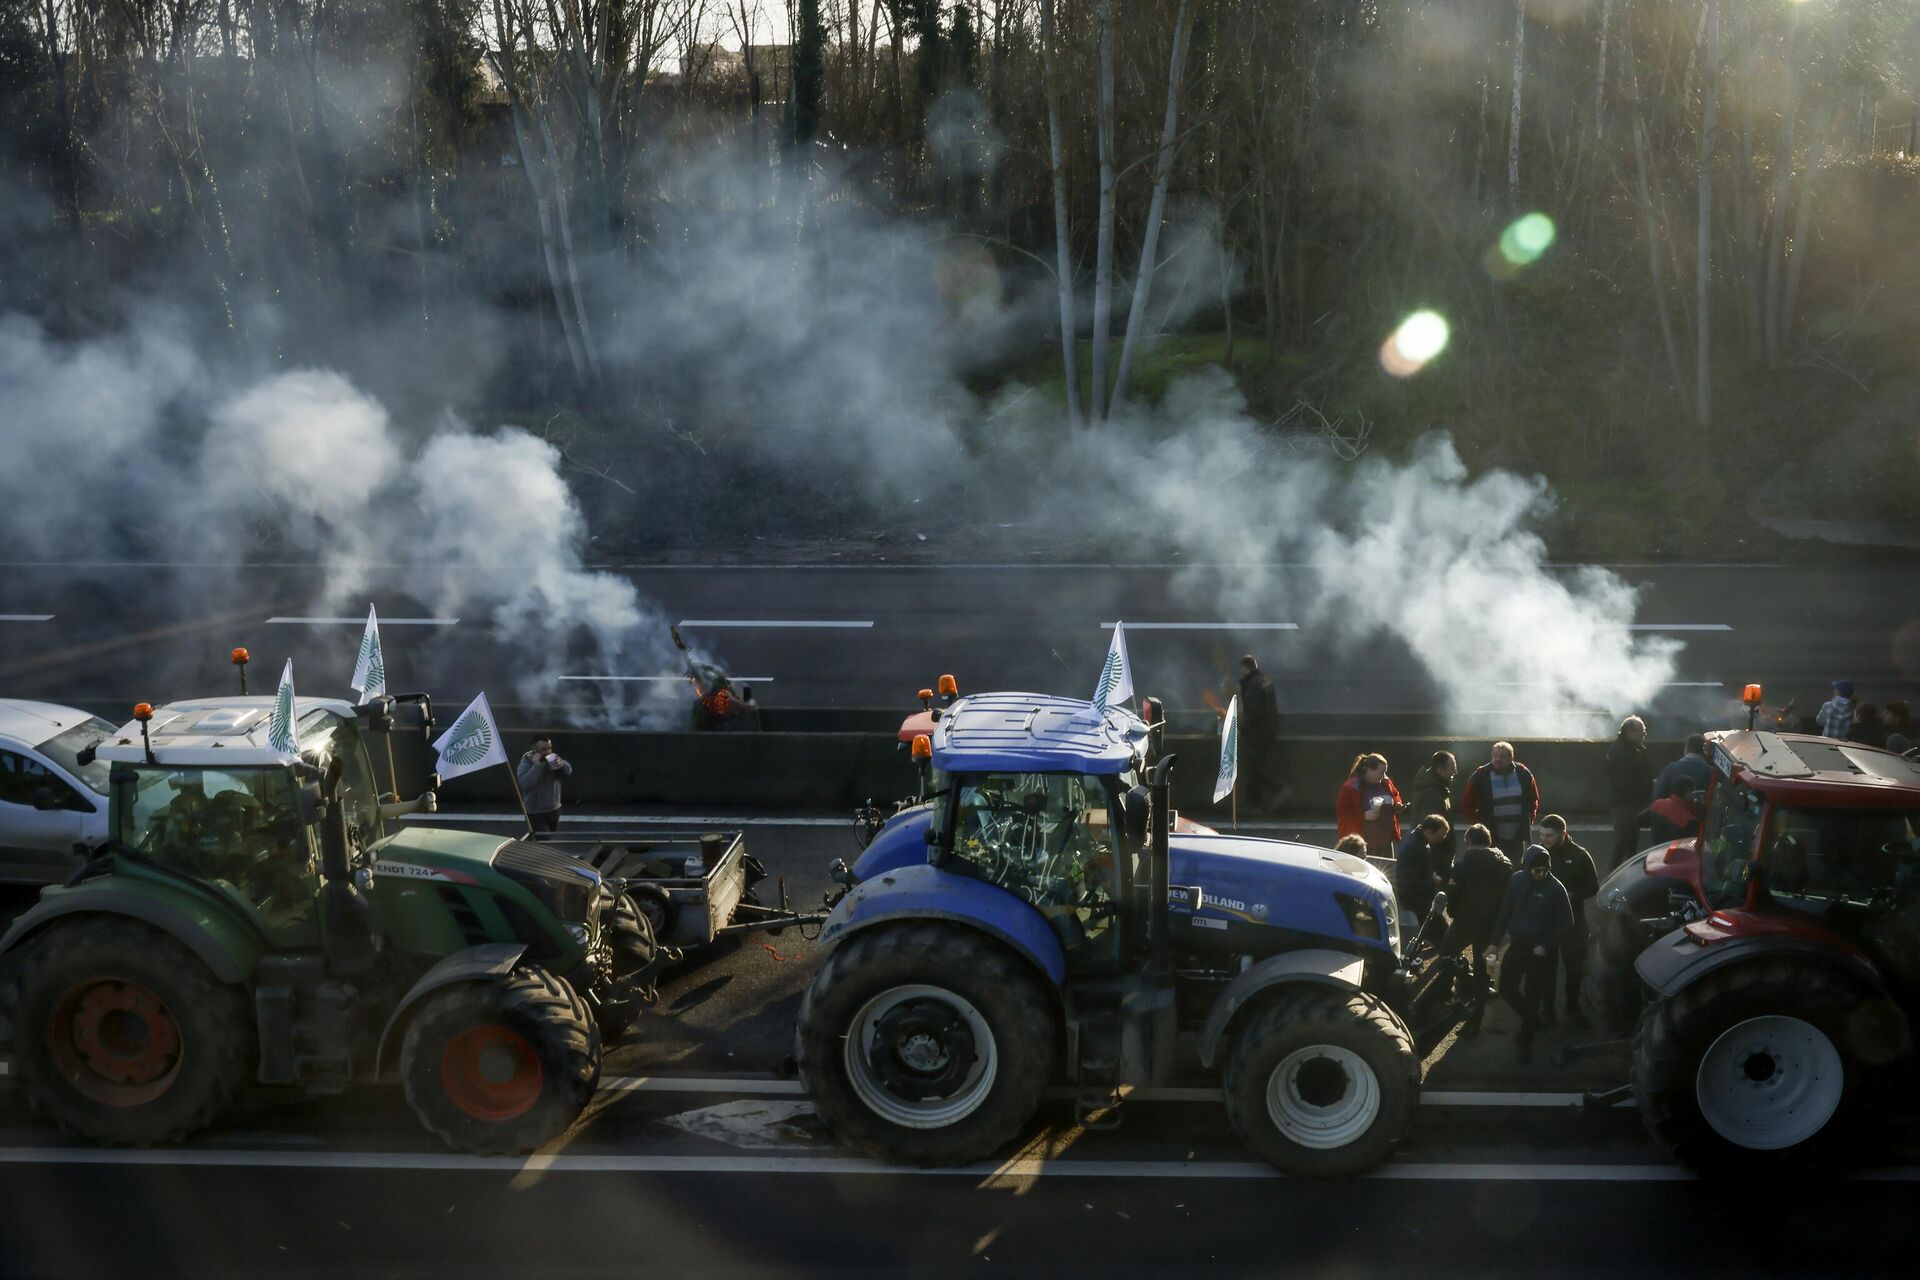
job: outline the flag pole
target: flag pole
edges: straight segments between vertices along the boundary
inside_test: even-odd
[[[530,840],[534,835],[530,814],[526,806],[524,796],[517,778],[517,768],[510,758],[507,764],[511,785],[526,824],[526,835]]]
[[[1230,792],[1230,814],[1232,829],[1237,835],[1237,777],[1234,785]]]

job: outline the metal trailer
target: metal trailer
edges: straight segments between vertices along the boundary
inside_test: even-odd
[[[775,878],[775,903],[762,904],[757,886],[769,877],[765,867],[748,852],[743,831],[693,833],[636,826],[584,831],[541,844],[590,864],[618,892],[625,891],[652,926],[657,942],[685,951],[760,930],[777,934],[788,928],[816,927],[825,920],[825,912],[805,913],[792,910],[782,877]]]

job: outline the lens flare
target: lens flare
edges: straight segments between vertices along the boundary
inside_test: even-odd
[[[1553,220],[1545,213],[1535,212],[1525,215],[1508,226],[1500,237],[1499,252],[1507,263],[1516,267],[1529,265],[1540,258],[1552,244],[1557,233]]]
[[[1447,321],[1434,310],[1421,310],[1407,317],[1381,347],[1380,359],[1384,369],[1394,377],[1407,377],[1419,371],[1442,352],[1448,343],[1450,332]]]

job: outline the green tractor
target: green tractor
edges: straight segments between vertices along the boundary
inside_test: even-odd
[[[659,945],[622,881],[546,846],[474,833],[398,826],[401,814],[434,808],[432,789],[411,802],[380,791],[368,742],[407,719],[432,736],[431,702],[417,694],[366,703],[298,698],[296,756],[267,745],[273,698],[245,696],[136,707],[136,719],[95,748],[110,767],[110,837],[63,886],[53,887],[0,938],[0,1037],[29,1105],[71,1131],[107,1145],[177,1141],[213,1122],[248,1081],[334,1093],[359,1082],[399,1080],[422,1123],[454,1148],[489,1154],[529,1152],[567,1129],[598,1086],[603,1039],[629,1027],[674,949]]]

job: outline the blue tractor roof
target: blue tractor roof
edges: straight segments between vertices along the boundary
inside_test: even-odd
[[[942,714],[933,737],[933,764],[947,773],[1013,772],[1079,772],[1101,775],[1120,774],[1132,766],[1143,752],[1149,728],[1134,713],[1119,707],[1096,713],[1091,702],[1042,694],[1013,692],[970,695],[957,701]]]

